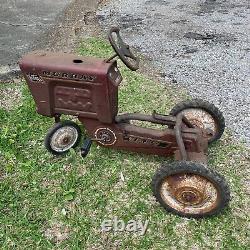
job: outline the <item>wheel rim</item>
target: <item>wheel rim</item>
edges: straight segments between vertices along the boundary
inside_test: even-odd
[[[160,192],[162,198],[165,203],[172,208],[180,212],[188,214],[203,214],[208,212],[212,210],[217,206],[219,198],[219,194],[217,189],[215,185],[205,177],[195,174],[182,173],[169,176],[164,179],[161,185]]]
[[[202,133],[204,137],[211,140],[215,137],[218,132],[219,126],[218,128],[218,124],[211,114],[202,109],[196,108],[189,108],[191,109],[186,109],[181,112],[191,123],[193,125],[202,129]]]
[[[78,133],[77,129],[71,126],[66,126],[59,128],[52,136],[50,145],[52,149],[53,150],[57,152],[64,152],[68,150],[74,146],[78,138]]]

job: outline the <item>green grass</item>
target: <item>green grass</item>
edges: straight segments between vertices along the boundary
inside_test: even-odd
[[[8,111],[0,107],[0,226],[0,249],[139,249],[247,249],[249,245],[248,225],[249,221],[249,201],[246,192],[247,169],[249,165],[249,151],[242,144],[233,142],[231,136],[227,133],[222,140],[211,147],[209,151],[209,165],[225,176],[229,183],[232,193],[232,200],[228,209],[217,217],[202,220],[184,219],[166,212],[154,201],[150,188],[151,177],[162,162],[172,160],[153,156],[149,156],[116,151],[93,145],[87,158],[82,159],[79,154],[79,148],[63,157],[54,157],[47,152],[42,144],[47,131],[53,124],[52,120],[36,114],[33,100],[25,84],[21,85],[22,93],[22,103]],[[131,111],[150,113],[153,109],[166,114],[178,98],[183,98],[175,93],[169,87],[153,82],[142,75],[129,71],[122,66],[124,81],[121,86],[119,97],[120,112]],[[148,230],[144,236],[123,232],[114,234],[113,232],[102,233],[100,229],[101,221],[115,216],[126,221],[133,219],[149,220]],[[106,57],[112,54],[110,47],[104,41],[97,39],[89,39],[82,42],[78,52],[84,55],[92,55],[100,57]],[[124,184],[120,179],[121,171],[125,178]]]

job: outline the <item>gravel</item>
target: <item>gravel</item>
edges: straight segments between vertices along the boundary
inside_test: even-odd
[[[153,65],[157,68],[168,83],[186,88],[189,94],[193,97],[203,98],[213,103],[223,111],[227,125],[234,133],[235,137],[244,141],[250,146],[250,131],[249,127],[250,119],[250,76],[250,55],[249,35],[250,25],[250,0],[191,0],[187,1],[181,0],[112,0],[102,5],[97,13],[100,24],[104,30],[108,30],[111,26],[118,25],[121,29],[126,41],[151,60]]]

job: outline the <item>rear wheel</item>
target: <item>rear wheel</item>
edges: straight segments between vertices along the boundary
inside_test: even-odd
[[[79,126],[75,123],[71,121],[65,121],[57,123],[48,131],[48,132],[45,138],[45,146],[49,152],[50,152],[55,155],[60,155],[65,153],[69,151],[70,148],[73,148],[77,146],[80,140],[81,136],[81,130]]]
[[[199,99],[195,99],[193,100],[189,100],[178,103],[175,107],[171,110],[170,115],[176,116],[181,113],[191,122],[191,124],[202,129],[203,133],[203,136],[207,138],[209,143],[211,143],[219,139],[222,135],[224,131],[225,127],[225,121],[223,115],[216,106],[206,101]]]
[[[216,172],[205,167],[204,165],[192,162],[177,162],[169,166],[164,165],[157,171],[152,180],[152,188],[154,195],[158,201],[167,211],[172,212],[181,216],[192,218],[199,218],[217,214],[223,210],[228,205],[230,198],[230,190],[224,178]]]

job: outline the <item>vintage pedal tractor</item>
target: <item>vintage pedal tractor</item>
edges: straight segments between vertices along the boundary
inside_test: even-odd
[[[118,28],[112,28],[109,33],[109,40],[116,54],[108,59],[100,59],[63,53],[52,53],[40,51],[31,53],[23,57],[20,62],[20,66],[36,104],[38,113],[46,116],[55,118],[55,124],[49,131],[45,139],[45,146],[51,153],[58,155],[66,153],[69,149],[77,146],[80,141],[81,131],[78,125],[71,121],[60,121],[61,114],[74,115],[83,123],[88,135],[81,148],[81,156],[86,156],[93,140],[100,145],[111,148],[158,155],[167,157],[173,155],[177,161],[171,164],[164,164],[155,174],[152,180],[152,188],[154,195],[161,205],[167,210],[182,216],[198,218],[216,214],[226,207],[230,198],[229,188],[225,180],[221,175],[207,167],[207,148],[209,144],[219,139],[222,135],[225,127],[223,115],[214,105],[199,99],[181,102],[174,107],[169,115],[154,113],[150,115],[134,113],[118,114],[118,86],[123,81],[115,59],[118,56],[129,69],[136,71],[139,67],[139,61],[133,54],[129,46],[122,40]],[[144,121],[164,125],[163,129],[156,129],[135,125],[132,121]]]

